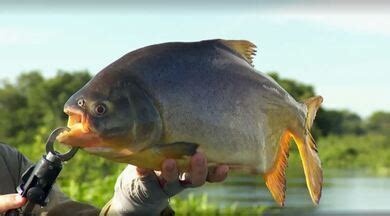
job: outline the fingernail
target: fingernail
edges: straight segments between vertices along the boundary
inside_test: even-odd
[[[19,203],[23,202],[23,198],[24,199],[21,195],[18,194],[17,196],[16,194],[15,201]]]
[[[225,173],[229,171],[229,166],[224,166],[222,169],[223,172]]]
[[[166,167],[165,167],[167,171],[172,172],[174,168],[174,166],[172,161],[169,161],[166,165]]]
[[[200,157],[201,158],[197,158],[196,162],[198,164],[196,165],[203,166],[205,161],[204,162],[204,158]]]

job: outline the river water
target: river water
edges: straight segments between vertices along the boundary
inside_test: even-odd
[[[390,177],[361,176],[357,173],[339,170],[334,172],[330,177],[325,177],[320,205],[316,207],[312,204],[306,184],[303,176],[293,177],[287,179],[287,186],[285,208],[280,210],[281,214],[294,212],[297,213],[307,213],[311,215],[330,214],[335,214],[370,215],[374,213],[390,215]],[[224,183],[214,184],[207,184],[200,188],[188,190],[180,196],[187,196],[190,192],[196,195],[203,194],[207,194],[209,202],[223,207],[228,205],[251,206],[261,206],[277,207],[263,181],[261,177],[257,177],[241,175],[232,175]]]

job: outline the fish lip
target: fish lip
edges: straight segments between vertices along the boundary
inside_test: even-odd
[[[69,116],[67,126],[71,130],[62,132],[57,138],[57,141],[66,145],[74,147],[80,147],[82,148],[91,145],[86,141],[94,140],[99,141],[95,134],[90,128],[89,122],[87,118],[88,117],[86,111],[82,110],[79,107],[71,106],[64,107],[64,112]]]
[[[71,106],[64,108],[64,114],[65,112],[68,116],[68,120],[67,127],[71,129],[79,124],[83,125],[84,129],[85,128],[85,132],[88,132],[90,127],[84,128],[88,125],[86,116],[85,111],[81,110]]]
[[[69,106],[64,108],[64,113],[66,113],[68,115],[73,115],[75,114],[80,115],[84,115],[84,111],[83,111],[72,106]]]

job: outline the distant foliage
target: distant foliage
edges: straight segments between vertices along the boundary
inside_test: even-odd
[[[373,133],[388,135],[390,136],[390,113],[388,112],[379,111],[372,114],[369,118],[367,124],[367,130]]]
[[[357,114],[347,110],[332,110],[321,107],[318,111],[317,114],[312,131],[315,137],[334,135],[363,135],[367,133],[373,133],[386,135],[390,134],[390,112],[376,112],[366,120],[364,120]],[[298,101],[303,102],[304,100],[317,95],[313,86],[301,83],[297,81],[289,79],[280,78],[276,72],[270,72],[269,75],[277,82]],[[326,103],[327,98],[324,98],[324,103]]]
[[[337,136],[332,135],[319,140],[319,150],[324,169],[335,169],[339,168],[348,169],[360,170],[363,176],[364,171],[371,173],[383,175],[390,175],[390,137],[388,136],[370,134],[372,135],[356,136],[351,135]]]
[[[311,97],[316,96],[315,94],[314,87],[310,85],[304,84],[294,80],[290,79],[280,78],[280,76],[275,72],[271,72],[267,74],[271,77],[278,83],[298,101],[301,102]]]
[[[336,135],[350,134],[359,135],[366,133],[364,129],[364,123],[360,117],[356,114],[349,111],[343,110],[326,110],[322,108],[319,111],[315,122],[321,133],[321,135],[325,136],[333,134]]]
[[[63,112],[63,106],[67,99],[90,79],[91,75],[86,71],[69,72],[59,71],[55,77],[51,78],[44,78],[39,71],[34,71],[22,74],[17,78],[16,82],[2,81],[0,88],[0,140],[15,146],[32,143],[35,134],[36,135],[40,127],[53,128],[60,126],[64,126],[66,122],[66,116]]]
[[[73,72],[59,71],[56,76],[49,78],[44,77],[36,70],[20,75],[15,82],[3,81],[0,86],[0,140],[16,147],[33,161],[37,161],[44,152],[44,143],[49,133],[56,127],[66,125],[66,116],[63,112],[63,105],[70,96],[90,80],[91,76],[87,71],[79,71]],[[329,168],[342,168],[367,169],[381,173],[390,174],[390,152],[388,147],[390,143],[390,112],[376,112],[367,119],[362,119],[356,114],[349,111],[339,110],[331,110],[320,108],[315,121],[314,133],[317,137],[320,155],[325,170]],[[126,165],[112,162],[80,151],[74,158],[65,165],[58,182],[64,192],[74,199],[93,204],[101,208],[112,196],[116,178]],[[185,199],[177,198],[172,199],[171,202],[178,215],[231,215],[262,214],[265,208],[261,207],[245,208],[233,205],[223,209],[209,203],[206,196],[197,197],[191,196]],[[294,80],[281,78],[275,73],[269,74],[295,98],[300,101],[316,95],[314,87]],[[298,162],[293,163],[290,158],[291,165],[300,165],[299,158],[295,157]],[[300,166],[296,169],[301,171]]]

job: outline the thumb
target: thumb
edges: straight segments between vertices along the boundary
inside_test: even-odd
[[[25,198],[18,194],[8,194],[6,195],[0,195],[0,213],[2,212],[6,212],[7,210],[14,209],[18,208],[22,206],[26,203],[26,198]]]

